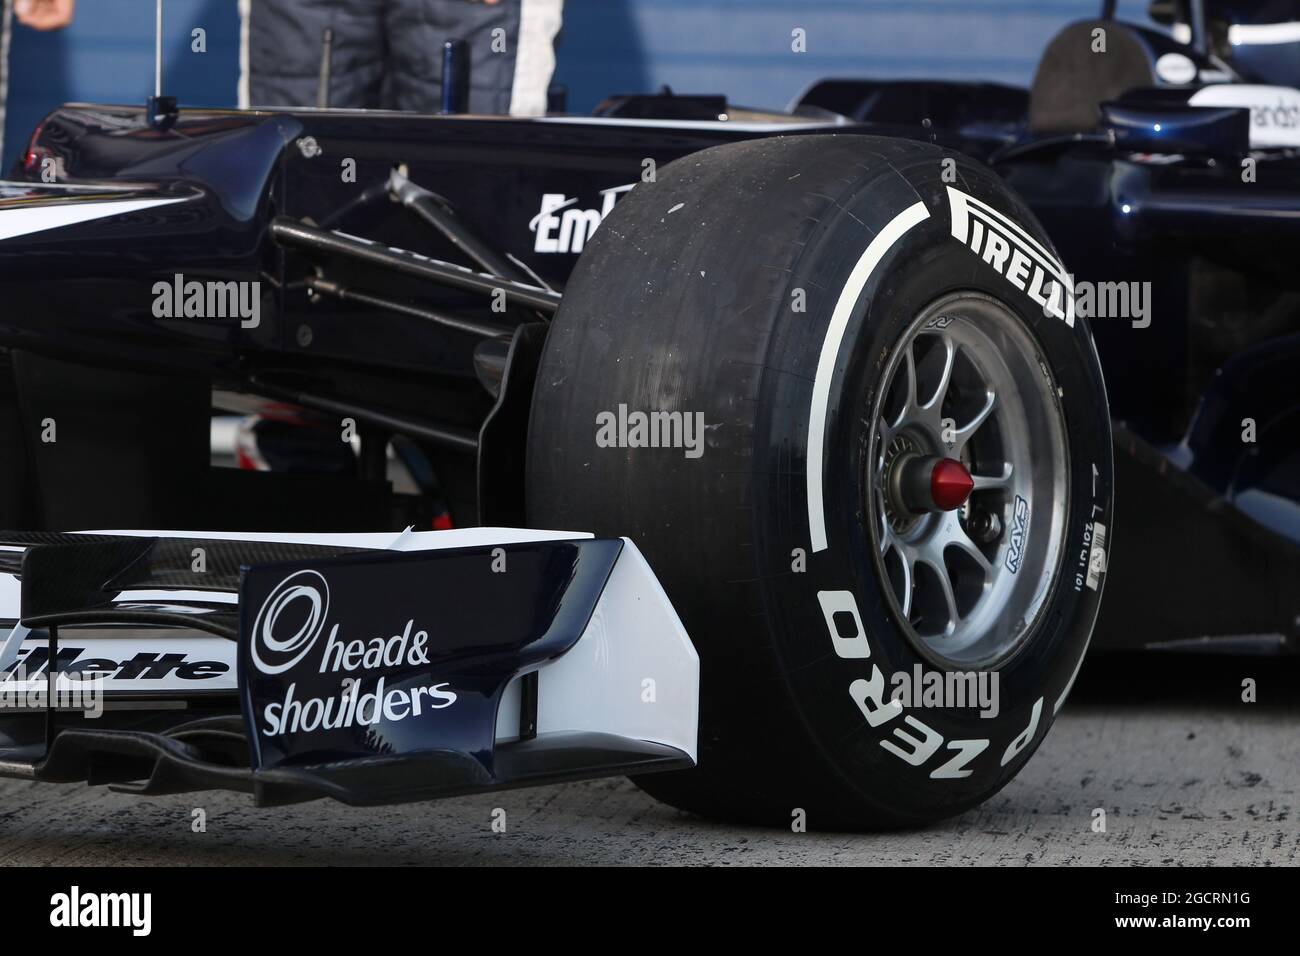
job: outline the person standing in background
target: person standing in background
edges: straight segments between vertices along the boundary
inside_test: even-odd
[[[63,28],[72,22],[75,8],[75,0],[0,0],[0,155],[3,155],[4,136],[9,88],[9,59],[12,22],[16,19],[20,23],[33,29],[45,31]]]
[[[330,106],[391,109],[430,113],[441,107],[442,43],[453,38],[467,41],[471,58],[469,112],[533,117],[546,112],[547,92],[555,64],[554,45],[561,24],[562,0],[239,0],[249,38],[247,63],[242,64],[241,105],[309,105],[315,102],[325,30],[332,31]]]
[[[70,24],[73,18],[75,7],[75,0],[13,0],[13,14],[23,25],[42,31],[62,28]]]
[[[563,0],[231,0],[237,2],[241,20],[239,106],[299,107],[316,105],[325,30],[331,31],[330,106],[345,108],[381,108],[436,113],[441,106],[441,66],[443,41],[455,38],[469,43],[471,64],[470,112],[534,117],[546,112],[547,93],[555,63],[554,45],[561,26]],[[12,0],[16,21],[36,30],[52,30],[68,26],[75,14],[75,0]]]

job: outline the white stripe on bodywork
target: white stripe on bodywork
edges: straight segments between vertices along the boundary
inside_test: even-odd
[[[346,547],[407,552],[561,540],[586,539],[594,537],[591,533],[554,530],[521,529],[488,526],[436,531],[415,531],[410,527],[400,532],[249,532],[125,529],[106,529],[76,532],[81,534],[288,543]]]
[[[165,589],[122,590],[113,599],[114,603],[161,602],[171,603],[188,602],[238,604],[238,594],[231,592],[190,590],[180,589],[173,590]]]
[[[924,202],[917,202],[894,217],[871,241],[853,269],[837,301],[822,347],[814,381],[808,433],[807,467],[807,492],[811,545],[814,553],[827,548],[823,494],[823,458],[830,391],[842,342],[850,319],[860,296],[875,269],[894,244],[915,225],[930,217]]]
[[[7,207],[0,204],[0,241],[105,218],[109,218],[143,210],[186,201],[187,197],[175,198],[97,202],[93,201],[73,201],[46,205]]]
[[[1231,45],[1273,45],[1300,42],[1300,22],[1283,22],[1268,24],[1233,24],[1228,27],[1228,40]]]
[[[794,122],[774,121],[739,122],[728,120],[675,120],[609,117],[565,116],[540,116],[535,118],[536,122],[560,124],[639,128],[781,133],[786,133],[817,129],[825,129],[844,124],[831,121]],[[466,118],[458,115],[457,119]],[[479,117],[489,119],[494,117]]]
[[[509,115],[517,117],[537,117],[546,114],[549,87],[556,65],[554,42],[562,23],[562,0],[522,0]]]

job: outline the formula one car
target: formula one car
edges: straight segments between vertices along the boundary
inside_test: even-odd
[[[1070,25],[1049,45],[1030,91],[980,83],[825,80],[782,115],[741,109],[716,96],[632,95],[610,98],[592,115],[519,119],[458,115],[454,68],[442,116],[295,109],[248,111],[70,105],[48,115],[0,195],[2,526],[6,686],[31,707],[0,713],[2,772],[44,780],[106,782],[148,793],[231,787],[272,803],[326,795],[354,803],[405,800],[606,774],[631,774],[649,793],[692,811],[757,821],[852,827],[920,824],[979,804],[1011,779],[1040,743],[1075,681],[1110,581],[1098,640],[1114,646],[1209,641],[1294,649],[1300,615],[1299,287],[1291,260],[1300,210],[1300,92],[1278,51],[1296,36],[1267,3],[1190,3],[1159,8],[1169,32],[1102,19]],[[241,468],[213,467],[210,425],[223,412],[278,423],[242,430]],[[101,695],[93,717],[74,694]]]

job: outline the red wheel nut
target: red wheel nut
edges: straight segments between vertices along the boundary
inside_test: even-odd
[[[950,511],[961,507],[966,501],[974,487],[974,482],[968,471],[959,461],[949,458],[943,458],[935,462],[931,475],[930,486],[931,499],[937,511]]]

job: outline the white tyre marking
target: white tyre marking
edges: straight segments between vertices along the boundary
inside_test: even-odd
[[[1040,718],[1044,698],[1040,697],[1033,706],[1029,726],[1008,745],[1001,760],[1000,765],[1004,767],[1031,743],[1036,733]]]
[[[865,286],[875,269],[894,244],[914,226],[930,217],[924,202],[918,202],[897,215],[875,236],[857,262],[838,298],[822,347],[814,381],[808,433],[807,467],[807,493],[811,545],[814,553],[827,549],[823,493],[823,457],[830,391],[840,350],[850,317]]]
[[[948,742],[948,749],[957,751],[956,755],[930,774],[930,779],[961,779],[971,776],[973,771],[966,768],[967,764],[987,748],[990,742],[987,738],[976,740],[960,740]]]
[[[187,197],[176,198],[99,202],[72,201],[47,205],[12,207],[0,206],[0,241],[86,222],[113,217],[156,207],[187,201]]]
[[[909,747],[911,752],[906,751],[887,739],[880,742],[882,748],[913,766],[920,766],[926,762],[936,753],[943,742],[943,736],[909,714],[904,719],[904,723],[920,733],[920,738],[896,726],[892,734]]]
[[[1064,689],[1054,704],[1053,713],[1054,718],[1060,710],[1067,699],[1081,669],[1083,662],[1086,657],[1087,649],[1090,643],[1091,637],[1091,632],[1088,639],[1085,643],[1084,650],[1079,657],[1074,670]]]
[[[842,591],[819,591],[817,596],[838,657],[850,659],[870,658],[870,648],[853,592]],[[839,635],[834,619],[836,613],[849,613],[854,621],[855,633],[851,638],[844,638]]]
[[[949,185],[947,191],[950,203],[952,236],[980,255],[985,262],[1049,314],[1061,319],[1072,328],[1075,323],[1074,279],[1059,261],[1021,226],[989,205]],[[1007,268],[1007,258],[1011,256],[1011,267]]]

